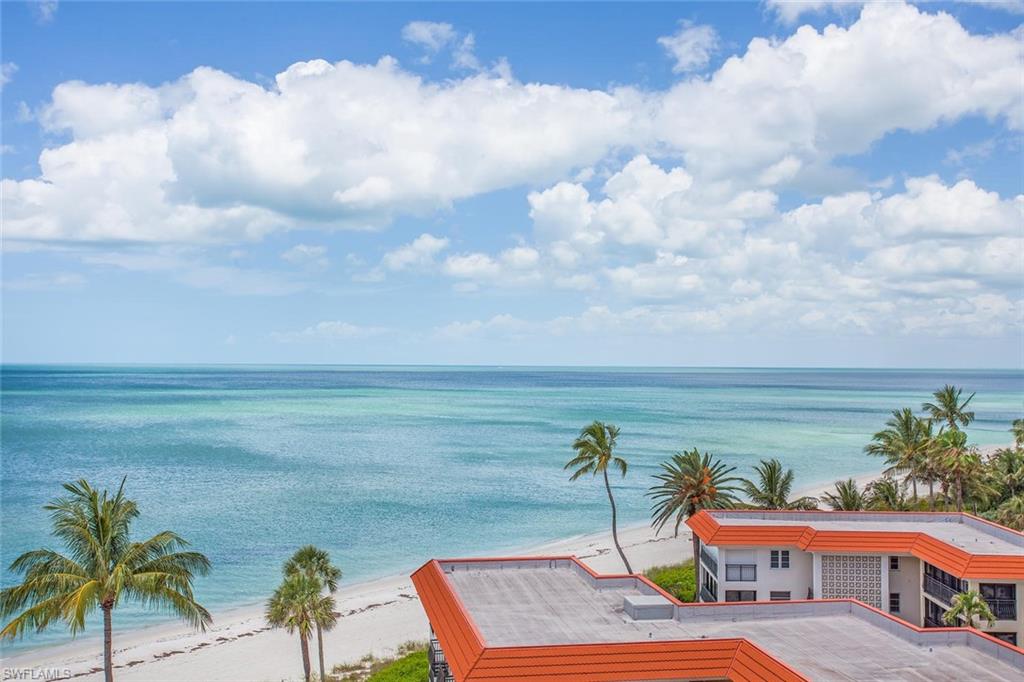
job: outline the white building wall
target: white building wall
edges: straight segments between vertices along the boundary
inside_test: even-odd
[[[922,572],[921,562],[915,557],[907,555],[899,555],[899,570],[888,569],[889,594],[896,593],[900,594],[900,612],[896,616],[912,624],[919,626],[923,625],[921,588]],[[889,612],[889,602],[887,598],[882,609]],[[889,557],[885,557],[886,565],[889,565]]]
[[[794,547],[767,547],[721,548],[718,556],[719,566],[719,601],[725,601],[725,590],[755,590],[759,601],[769,601],[771,592],[789,592],[792,600],[806,599],[812,584],[812,554]],[[727,564],[756,564],[756,580],[752,582],[746,581],[731,581],[726,579]],[[770,559],[771,550],[788,550],[790,554],[790,565],[788,569],[778,568],[771,568]]]

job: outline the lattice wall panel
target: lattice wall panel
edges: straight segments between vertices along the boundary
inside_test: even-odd
[[[823,555],[821,558],[822,588],[821,598],[855,598],[877,608],[882,608],[882,587],[881,583],[882,557],[862,555]]]

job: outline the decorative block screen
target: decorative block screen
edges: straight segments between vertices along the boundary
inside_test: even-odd
[[[882,608],[881,570],[882,566],[881,557],[861,555],[822,555],[821,560],[822,590],[821,598],[854,598],[877,608]]]

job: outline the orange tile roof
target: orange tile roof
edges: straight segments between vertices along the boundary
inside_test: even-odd
[[[663,642],[614,643],[521,647],[487,648],[469,677],[457,679],[466,681],[513,682],[538,678],[590,682],[605,682],[635,680],[707,680],[711,679],[734,680],[738,682],[771,680],[802,681],[807,679],[778,661],[753,644],[743,639],[710,639]]]
[[[432,560],[412,574],[412,580],[449,665],[457,680],[467,679],[484,650],[484,641],[444,574],[438,561]]]
[[[685,522],[703,542],[710,545],[755,546],[791,545],[807,551],[830,552],[863,552],[893,554],[910,554],[960,578],[1024,580],[1024,555],[997,555],[973,554],[922,532],[874,530],[857,531],[843,530],[817,530],[808,515],[833,513],[848,515],[854,512],[784,512],[786,517],[792,516],[794,522],[787,525],[765,525],[752,518],[749,524],[738,523],[720,524],[709,511],[701,510]],[[728,513],[717,509],[714,514]]]

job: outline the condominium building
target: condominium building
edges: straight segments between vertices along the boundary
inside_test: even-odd
[[[573,557],[433,560],[411,575],[430,624],[430,682],[516,682],[543,681],[599,682],[653,680],[889,680],[1024,680],[1024,650],[969,628],[922,629],[853,599],[723,604],[683,604],[637,575],[598,575]]]
[[[976,625],[991,635],[1014,645],[1024,643],[1024,610],[1017,602],[1024,594],[1024,535],[968,514],[955,513],[704,510],[686,521],[699,540],[699,601],[708,602],[780,601],[821,598],[854,598],[916,626],[927,628],[945,627],[944,617],[955,595],[974,589],[986,600],[997,619],[993,625],[981,620]]]

